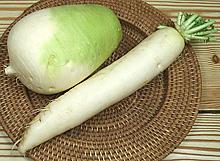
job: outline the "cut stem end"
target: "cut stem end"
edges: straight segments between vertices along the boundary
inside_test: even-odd
[[[186,41],[194,40],[198,40],[202,41],[207,42],[215,40],[211,34],[216,33],[217,31],[217,30],[214,26],[215,20],[206,20],[197,14],[191,13],[179,13],[178,16],[176,24],[175,22],[175,27]]]
[[[217,30],[214,26],[215,20],[207,20],[203,19],[200,15],[193,13],[185,13],[179,12],[175,26],[176,29],[181,35],[185,40],[187,42],[193,40],[197,40],[207,42],[216,40],[212,35],[212,34],[217,32]],[[158,29],[162,29],[167,26],[163,25],[160,25],[158,28]]]

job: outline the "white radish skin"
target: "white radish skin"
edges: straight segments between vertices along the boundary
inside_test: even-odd
[[[42,11],[34,13],[34,18],[30,15],[25,17],[25,19],[21,19],[12,29],[9,34],[7,45],[8,45],[8,51],[10,59],[10,64],[5,70],[6,75],[16,75],[24,85],[25,85],[30,89],[36,92],[41,93],[40,91],[44,88],[51,86],[52,83],[48,84],[46,81],[42,81],[41,75],[44,75],[40,72],[46,71],[46,67],[40,66],[40,51],[42,47],[53,35],[55,29],[50,20],[48,10],[42,10]],[[32,83],[36,85],[37,83],[43,85],[35,88],[34,90]],[[31,48],[31,52],[23,49],[28,49]],[[51,78],[47,77],[48,81]],[[32,62],[30,63],[23,63],[25,62]],[[33,25],[35,27],[29,27]],[[32,55],[31,57],[26,55]]]
[[[182,51],[185,45],[184,40],[180,34],[175,29],[170,27],[166,27],[155,32],[139,44],[124,56],[107,67],[103,69],[87,80],[70,90],[47,106],[48,110],[40,113],[33,121],[30,126],[26,131],[19,145],[19,151],[23,153],[56,136],[79,125],[101,111],[128,96],[143,86],[150,81],[161,72],[165,70],[178,56]]]

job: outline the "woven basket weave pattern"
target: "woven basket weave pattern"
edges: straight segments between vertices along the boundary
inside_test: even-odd
[[[201,81],[199,65],[195,55],[192,50],[191,46],[187,45],[183,52],[173,64],[168,69],[142,88],[130,96],[118,103],[110,107],[79,126],[29,151],[27,155],[36,160],[42,161],[63,160],[156,160],[160,160],[170,153],[182,140],[186,136],[192,125],[197,114],[201,88]],[[103,64],[101,68],[113,62],[125,54],[142,40],[156,30],[156,27],[160,24],[166,24],[172,26],[172,22],[163,14],[159,11],[151,6],[139,0],[43,0],[29,8],[13,23],[3,35],[0,42],[0,52],[1,74],[0,81],[1,85],[0,93],[1,109],[0,118],[4,128],[15,143],[22,135],[26,126],[37,114],[37,109],[41,109],[52,100],[60,95],[46,96],[38,94],[28,90],[18,81],[13,78],[5,77],[3,66],[8,64],[7,41],[7,35],[13,25],[24,16],[37,10],[49,7],[67,4],[84,3],[94,3],[104,5],[110,7],[117,15],[120,19],[123,29],[123,39],[117,51]]]

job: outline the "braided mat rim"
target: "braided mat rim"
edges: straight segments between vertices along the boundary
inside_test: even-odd
[[[184,50],[178,58],[168,69],[135,93],[90,119],[81,125],[27,152],[28,156],[38,161],[67,160],[160,160],[164,158],[178,146],[188,133],[194,122],[198,112],[201,90],[201,75],[198,60],[190,45],[186,45]],[[5,130],[14,143],[21,137],[28,122],[36,115],[33,111],[43,107],[51,100],[55,98],[59,95],[45,96],[34,93],[28,90],[18,81],[14,78],[7,77],[4,73],[4,66],[9,64],[7,49],[7,36],[12,26],[19,20],[26,15],[40,9],[59,5],[81,3],[94,3],[104,5],[110,7],[119,17],[123,27],[123,40],[115,53],[104,63],[102,67],[106,66],[128,52],[132,48],[142,40],[156,30],[156,27],[160,24],[173,25],[170,19],[165,15],[150,5],[140,0],[42,0],[27,9],[21,16],[17,18],[5,32],[0,40],[0,62],[1,66],[0,75],[0,100],[1,104],[0,115],[0,120]]]

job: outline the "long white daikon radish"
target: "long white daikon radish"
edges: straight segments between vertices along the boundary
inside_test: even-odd
[[[38,114],[30,124],[30,127],[26,130],[22,139],[19,145],[19,151],[23,153],[56,136],[79,125],[98,113],[128,96],[143,86],[150,81],[161,72],[165,70],[178,56],[183,50],[185,43],[185,39],[199,39],[210,40],[210,36],[207,36],[207,33],[215,32],[207,27],[215,23],[212,21],[201,21],[198,15],[192,14],[194,15],[182,14],[180,13],[176,26],[178,30],[173,28],[164,26],[160,29],[156,31],[121,58],[105,68],[101,70],[85,81],[70,90],[52,102],[45,107],[47,109]],[[201,36],[197,36],[194,34],[200,34]],[[191,24],[195,22],[195,26]],[[202,35],[203,32],[206,35]]]

